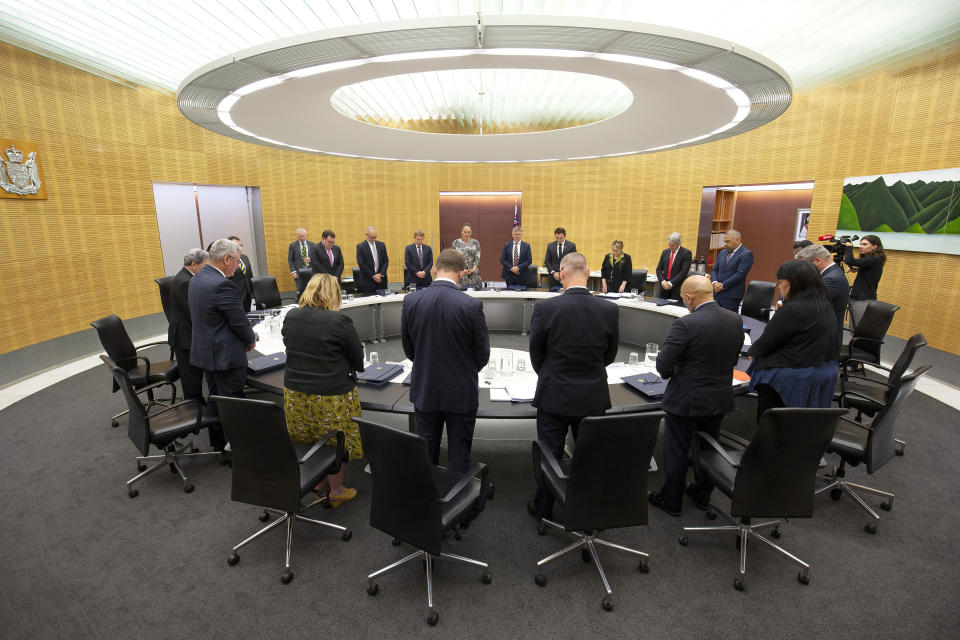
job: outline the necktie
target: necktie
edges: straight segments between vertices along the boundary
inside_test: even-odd
[[[419,261],[419,265],[422,271],[424,265],[423,263],[422,248],[418,245],[417,250]]]
[[[558,258],[561,258],[562,256],[562,247],[563,247],[562,243],[560,244],[558,244]]]
[[[328,248],[326,251],[327,251],[328,256],[331,268],[333,266],[334,262],[333,253],[332,255],[332,250]]]
[[[368,244],[371,250],[373,258],[374,265],[374,269],[375,273],[379,272],[379,268],[377,252],[376,245],[374,244]]]
[[[239,266],[243,274],[246,274],[246,267],[243,261],[241,259],[239,262]]]
[[[515,242],[513,250],[513,266],[518,266],[519,260],[519,244]]]
[[[306,248],[305,243],[301,242],[301,255],[304,260],[307,256],[307,252]]]
[[[671,276],[672,266],[676,252],[671,252],[671,254],[668,265],[667,275],[667,279],[669,280]]]

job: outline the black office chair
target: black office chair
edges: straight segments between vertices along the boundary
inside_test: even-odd
[[[159,345],[170,345],[165,341],[154,342],[135,347],[126,331],[121,319],[114,314],[91,322],[91,326],[95,328],[103,347],[110,359],[125,371],[131,383],[138,393],[147,393],[148,400],[147,410],[155,404],[175,403],[177,392],[174,384],[179,378],[179,370],[176,362],[172,360],[158,361],[151,362],[147,357],[138,355],[140,350]],[[171,385],[171,396],[169,400],[158,401],[154,396],[154,389],[163,385]],[[128,409],[111,417],[111,426],[115,427],[119,425],[119,418],[127,414]],[[116,393],[120,388],[114,377],[112,390]]]
[[[168,322],[170,321],[171,305],[171,297],[173,282],[176,276],[175,275],[154,279],[159,288],[162,307],[163,311]]]
[[[395,544],[406,543],[417,549],[412,554],[368,575],[367,593],[373,597],[380,589],[374,579],[419,558],[424,558],[427,584],[428,614],[427,621],[432,627],[440,618],[433,605],[432,569],[434,560],[441,557],[483,568],[482,583],[489,584],[492,579],[486,563],[442,551],[442,539],[451,532],[459,539],[460,534],[457,528],[472,519],[484,508],[489,484],[487,466],[475,463],[467,474],[460,474],[431,464],[425,440],[416,434],[398,430],[363,419],[352,418],[359,425],[363,447],[372,475],[370,525],[393,537]]]
[[[181,459],[211,456],[221,456],[219,452],[199,452],[190,441],[179,442],[191,434],[197,434],[210,423],[203,421],[202,404],[195,400],[185,400],[158,410],[151,410],[140,401],[137,390],[131,382],[127,371],[117,365],[111,357],[100,355],[103,361],[111,372],[128,405],[128,436],[142,455],[136,458],[138,474],[126,482],[129,498],[136,498],[140,492],[132,486],[141,479],[165,465],[169,466],[171,472],[179,474],[183,482],[183,492],[191,493],[195,486],[189,481],[180,464]],[[148,455],[151,445],[162,451],[161,455]],[[156,461],[149,469],[144,463]]]
[[[632,271],[626,288],[628,292],[633,289],[637,289],[639,293],[644,293],[647,282],[647,270],[643,269],[633,269]]]
[[[742,303],[740,313],[742,315],[765,321],[769,320],[769,310],[773,303],[776,286],[776,282],[759,281],[755,280],[748,284]]]
[[[256,302],[256,310],[262,310],[283,306],[284,302],[283,298],[280,293],[275,277],[271,275],[256,277],[252,278],[253,290],[253,296]],[[293,298],[288,298],[288,302],[293,302]]]
[[[862,424],[846,417],[840,424],[827,450],[840,456],[840,463],[831,474],[822,477],[829,483],[817,490],[817,494],[829,491],[832,499],[838,502],[845,492],[874,519],[864,527],[867,533],[875,535],[880,517],[853,489],[857,489],[888,499],[880,505],[883,510],[890,511],[895,494],[844,480],[846,465],[855,466],[865,462],[867,474],[872,474],[887,463],[896,453],[897,445],[893,432],[894,425],[904,402],[916,386],[919,378],[929,370],[932,365],[923,365],[909,374],[903,376],[889,393],[887,401],[878,412],[870,424]],[[849,400],[842,395],[840,404],[845,405]]]
[[[740,519],[736,524],[704,527],[686,527],[678,542],[685,547],[689,542],[686,532],[699,531],[735,531],[740,552],[739,572],[733,583],[737,591],[745,588],[747,541],[753,537],[785,555],[802,567],[797,577],[801,585],[809,582],[809,565],[758,532],[762,528],[773,526],[772,538],[780,538],[779,519],[756,523],[751,520],[756,517],[787,518],[812,517],[817,468],[845,410],[834,408],[779,408],[766,411],[758,424],[756,433],[743,450],[727,449],[707,433],[700,431],[694,441],[694,461],[700,473],[731,499],[730,517]],[[712,506],[706,515],[716,517]]]
[[[538,265],[534,264],[531,264],[526,271],[526,276],[524,284],[528,289],[535,289],[539,288],[539,280]]]
[[[541,518],[537,531],[543,536],[548,526],[564,530],[577,537],[573,543],[538,562],[535,583],[542,588],[546,583],[543,565],[579,548],[585,563],[592,558],[600,574],[606,594],[602,601],[603,610],[613,610],[612,591],[598,556],[597,545],[640,556],[639,571],[645,573],[649,571],[648,554],[598,538],[595,533],[600,530],[647,524],[647,483],[649,465],[657,440],[660,422],[666,413],[652,412],[638,415],[614,415],[585,418],[580,424],[573,458],[558,461],[540,441],[533,442],[533,463],[540,482],[551,492],[564,511],[565,525]]]
[[[353,534],[348,528],[302,515],[306,509],[327,501],[326,497],[318,498],[305,506],[301,502],[302,498],[311,493],[316,485],[330,474],[338,471],[343,457],[344,435],[342,431],[330,432],[300,457],[289,437],[282,408],[273,402],[218,396],[211,396],[217,404],[220,420],[230,444],[232,457],[232,500],[264,507],[260,520],[266,522],[271,511],[281,516],[234,547],[226,562],[232,566],[239,562],[238,550],[271,530],[286,523],[285,567],[280,582],[288,585],[293,579],[290,560],[294,520],[298,520],[340,531],[342,540],[349,541]],[[336,438],[336,448],[323,445]]]
[[[862,316],[857,323],[849,342],[842,347],[840,355],[841,370],[844,375],[853,366],[861,363],[880,364],[881,348],[887,331],[899,306],[873,299],[867,306]]]

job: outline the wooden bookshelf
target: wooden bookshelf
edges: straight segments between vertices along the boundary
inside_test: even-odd
[[[725,233],[733,228],[733,224],[737,191],[718,189],[715,200],[708,257],[708,265],[713,266],[717,255],[724,247],[723,237]]]

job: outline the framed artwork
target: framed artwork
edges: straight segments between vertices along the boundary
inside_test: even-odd
[[[810,209],[808,208],[797,209],[797,219],[795,235],[795,241],[806,240],[808,235],[808,230],[810,214]]]

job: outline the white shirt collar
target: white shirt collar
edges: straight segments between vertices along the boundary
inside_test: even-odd
[[[455,282],[451,279],[443,277],[438,277],[433,281],[437,282],[442,281],[448,282],[457,286],[459,286],[457,282]]]
[[[209,265],[216,270],[218,272],[224,277],[226,278],[227,277],[224,272],[215,266],[211,264]]]

